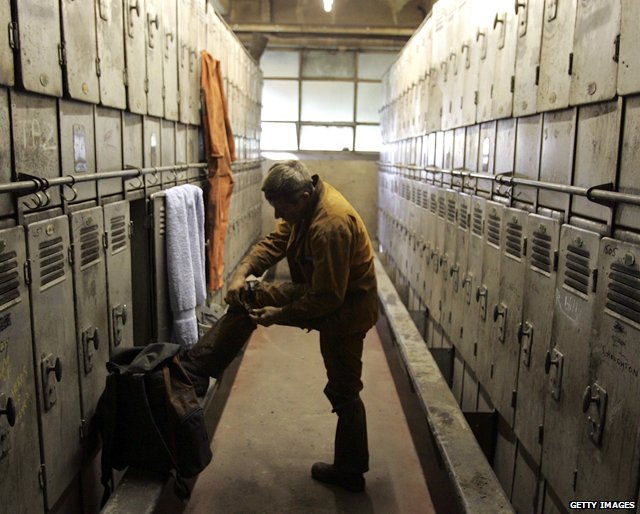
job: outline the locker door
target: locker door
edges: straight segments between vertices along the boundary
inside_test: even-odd
[[[143,168],[143,120],[142,116],[126,112],[123,115],[123,167],[132,167]],[[139,190],[143,189],[143,182],[145,179],[141,177],[125,180],[126,191]]]
[[[191,48],[190,33],[195,26],[191,28],[191,0],[178,0],[178,59],[178,76],[179,108],[180,106],[179,118],[180,122],[187,124],[190,122],[190,64],[191,58],[190,54]],[[223,70],[226,75],[229,70]]]
[[[103,390],[107,373],[105,365],[109,356],[105,259],[103,214],[100,206],[72,213],[70,217],[75,295],[76,327],[76,340],[79,356],[79,371],[82,406],[82,417],[89,429],[89,423],[93,418],[98,400]]]
[[[517,34],[517,50],[515,64],[514,92],[513,105],[513,115],[518,117],[536,113],[537,103],[537,90],[542,34],[544,0],[524,0],[516,5],[518,29]]]
[[[146,85],[147,111],[150,116],[163,116],[164,111],[163,94],[163,51],[166,43],[163,39],[161,23],[162,9],[162,0],[146,0],[146,17],[145,21],[146,33]]]
[[[622,148],[620,159],[620,171],[617,180],[617,190],[630,193],[637,192],[638,182],[637,171],[640,160],[640,96],[625,98],[625,107]],[[640,229],[640,206],[619,203],[616,207],[616,220],[615,225],[629,228]]]
[[[161,125],[162,134],[161,137],[161,163],[163,166],[168,165],[174,165],[176,161],[175,156],[175,123],[171,121],[162,120]],[[177,173],[170,173],[165,175],[163,182],[163,188],[171,187],[177,183]]]
[[[442,282],[442,293],[441,322],[443,330],[448,336],[451,342],[457,343],[458,339],[456,335],[452,333],[452,308],[454,295],[458,285],[457,269],[460,269],[457,260],[458,218],[458,193],[453,190],[447,190],[444,192],[446,201],[446,209],[445,230],[441,270]]]
[[[580,425],[584,428],[578,456],[577,496],[588,492],[603,500],[636,499],[638,484],[638,465],[640,444],[638,426],[640,421],[639,386],[640,355],[637,351],[637,344],[640,339],[640,245],[628,243],[604,237],[600,242],[598,275],[599,279],[591,341],[590,378],[585,387],[582,408],[584,412]]]
[[[515,431],[521,443],[537,465],[540,464],[542,446],[540,431],[543,426],[546,385],[545,358],[549,351],[555,290],[556,269],[560,224],[557,220],[536,215],[530,213],[528,222],[527,239],[529,249],[526,264],[526,289],[521,323],[518,328],[517,335],[521,349],[517,388],[518,404],[515,415]]]
[[[125,71],[123,5],[121,1],[109,2],[102,0],[98,0],[96,7],[96,22],[99,65],[100,100],[102,105],[122,109],[126,108]]]
[[[125,34],[124,39],[126,66],[127,106],[128,110],[137,114],[146,114],[147,110],[146,93],[145,94],[146,67],[145,6],[145,0],[125,0],[124,11]]]
[[[435,309],[434,302],[438,302],[438,297],[434,296],[436,241],[436,232],[438,199],[437,188],[432,185],[426,185],[429,198],[429,208],[426,221],[426,231],[427,235],[424,256],[425,254],[425,261],[424,266],[427,289],[427,293],[425,303],[431,315]]]
[[[609,100],[615,96],[618,70],[618,58],[616,54],[619,47],[621,0],[592,0],[578,2],[577,7],[573,47],[573,55],[570,94],[570,104],[574,105]]]
[[[507,208],[504,210],[500,245],[501,249],[501,257],[499,287],[499,293],[495,302],[489,304],[490,342],[492,346],[492,365],[491,379],[486,386],[494,404],[510,426],[513,426],[516,407],[514,393],[517,387],[520,346],[517,335],[518,329],[522,321],[523,293],[525,286],[527,213],[517,209]],[[492,237],[492,221],[489,215],[488,237]],[[529,407],[525,403],[519,404],[525,412],[525,420]]]
[[[441,324],[442,302],[442,295],[444,280],[444,276],[443,259],[445,255],[446,235],[445,229],[447,212],[446,205],[446,191],[438,187],[433,189],[435,189],[436,195],[437,211],[435,221],[435,230],[431,260],[432,274],[432,307],[430,310],[433,321],[438,324]]]
[[[519,25],[518,18],[513,9],[513,3],[509,0],[501,0],[493,21],[493,33],[491,39],[495,45],[496,58],[491,95],[491,118],[496,119],[510,117],[513,111],[513,97],[516,51]]]
[[[568,106],[571,83],[571,57],[575,26],[577,0],[545,0],[543,24],[543,33],[540,58],[540,65],[537,104],[537,108],[539,112],[564,108]]]
[[[177,164],[185,164],[188,162],[187,157],[187,139],[188,127],[180,123],[176,123],[176,131],[175,135],[176,139],[175,162]],[[179,183],[187,182],[188,174],[188,170],[177,172]]]
[[[94,103],[98,103],[100,99],[100,93],[98,79],[96,39],[95,2],[81,2],[65,1],[61,3],[62,13],[62,25],[66,66],[64,67],[69,96],[74,99]]]
[[[163,13],[162,17],[163,25],[163,39],[162,43],[163,61],[163,71],[164,85],[163,89],[164,107],[164,117],[173,120],[178,120],[178,116],[179,104],[183,101],[182,94],[182,89],[179,93],[179,66],[178,57],[179,41],[181,37],[178,28],[178,16],[176,0],[164,0],[162,4]]]
[[[541,468],[543,473],[564,505],[576,496],[574,485],[578,454],[578,448],[584,426],[582,407],[582,396],[589,379],[589,343],[592,320],[594,316],[597,263],[600,236],[596,233],[563,224],[560,233],[560,248],[551,335],[551,343],[548,356],[544,356],[547,369],[544,414],[544,437]]]
[[[450,303],[449,311],[451,320],[449,334],[452,341],[466,362],[473,362],[473,351],[463,344],[463,331],[465,300],[465,293],[467,273],[470,231],[471,205],[471,197],[461,192],[458,196],[458,221],[455,233],[456,241],[456,257],[450,269]]]
[[[190,123],[194,125],[201,125],[200,106],[200,88],[201,66],[200,51],[205,48],[206,38],[206,23],[205,0],[193,0],[193,15],[197,24],[191,31],[190,68]],[[242,135],[247,136],[243,128],[243,124],[239,121],[236,125],[236,132]],[[239,115],[244,116],[247,111],[243,104],[239,109]]]
[[[9,183],[11,180],[12,167],[11,158],[11,138],[5,137],[0,140],[0,183]],[[11,117],[10,115],[8,90],[0,87],[0,130],[6,134],[10,134]],[[4,194],[0,196],[0,216],[12,215],[14,211],[13,201],[10,195]]]
[[[161,120],[156,118],[145,117],[143,123],[143,161],[144,167],[155,167],[160,166],[161,160]],[[162,177],[159,175],[147,175],[145,179],[149,188],[150,187],[153,192],[161,187],[161,181]]]
[[[0,496],[3,500],[3,508],[9,513],[34,513],[43,511],[43,495],[38,478],[40,463],[35,386],[33,371],[32,338],[30,319],[31,315],[27,287],[23,275],[26,262],[26,252],[24,231],[22,226],[0,231],[0,318],[0,413],[0,489]]]
[[[204,152],[204,147],[197,127],[187,127],[187,162],[190,163],[201,162],[205,161]],[[207,171],[205,170],[196,169],[190,168],[187,174],[190,182],[192,182],[207,176]]]
[[[121,170],[123,166],[122,137],[122,123],[121,112],[116,110],[96,106],[95,115],[96,147],[96,162],[98,173]],[[110,179],[98,181],[98,193],[100,197],[123,193],[122,189],[123,185],[120,178]]]
[[[18,62],[23,86],[26,90],[43,94],[61,97],[63,93],[62,88],[62,75],[60,58],[61,48],[60,19],[59,2],[55,0],[34,0],[28,2],[16,1],[14,10],[18,27]]]
[[[519,177],[538,180],[540,172],[540,162],[542,138],[542,127],[543,115],[539,114],[518,119],[515,146],[515,165],[514,169]],[[537,203],[538,189],[524,186],[517,186],[516,192],[514,196],[514,205],[519,204],[525,204],[528,209]]]
[[[131,241],[129,203],[125,201],[107,204],[103,208],[107,238],[106,263],[109,333],[110,350],[120,346],[133,346],[132,300],[131,271]]]
[[[163,192],[152,194],[150,205],[153,222],[153,293],[153,303],[154,307],[153,314],[155,342],[171,342],[172,319],[169,302],[166,269],[165,237],[166,223],[165,196]]]
[[[429,187],[425,184],[421,182],[422,193],[420,213],[420,219],[418,241],[418,289],[422,302],[426,304],[428,293],[431,287],[428,281],[427,252],[430,235],[430,229],[429,222],[430,218],[429,207]]]
[[[79,357],[75,340],[74,308],[72,274],[69,262],[70,245],[68,220],[66,215],[31,224],[27,228],[28,251],[31,274],[30,292],[31,292],[34,351],[39,407],[40,425],[42,429],[42,460],[45,466],[44,477],[46,506],[50,510],[74,478],[80,466],[81,452],[80,430],[81,426],[81,404],[79,390],[78,364]]]
[[[0,84],[9,86],[13,86],[15,82],[14,71],[13,50],[11,44],[11,39],[16,36],[12,33],[10,38],[3,39],[0,45]],[[3,0],[0,4],[0,26],[7,27],[11,27],[11,5],[9,0]]]
[[[493,29],[493,17],[489,20],[486,13],[482,18],[482,22],[478,24],[478,28],[476,34],[476,40],[479,46],[480,57],[479,68],[477,98],[477,109],[476,118],[478,122],[484,122],[492,119],[492,105],[491,92],[496,65],[496,52],[497,44],[496,40],[500,35],[501,32]],[[485,11],[492,12],[492,16],[496,14],[492,9],[485,9]]]
[[[637,29],[637,21],[640,17],[640,4],[634,0],[621,0],[621,16],[620,39],[619,59],[617,83],[617,90],[619,95],[623,95],[640,92],[640,53],[636,52],[640,44],[640,34]]]

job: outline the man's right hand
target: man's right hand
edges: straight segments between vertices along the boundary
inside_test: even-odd
[[[226,303],[232,305],[243,305],[245,298],[245,291],[246,277],[240,274],[236,273],[230,282],[225,298]]]

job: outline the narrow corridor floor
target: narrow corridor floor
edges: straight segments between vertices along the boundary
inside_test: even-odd
[[[403,513],[418,514],[435,512],[376,328],[370,330],[365,341],[362,397],[367,410],[371,470],[366,475],[366,493],[355,494],[314,481],[310,476],[310,466],[317,461],[332,462],[334,433],[337,419],[322,391],[326,381],[317,332],[308,333],[296,328],[273,326],[256,330],[248,345],[212,442],[214,459],[198,478],[184,512],[192,514],[313,513],[386,514]]]

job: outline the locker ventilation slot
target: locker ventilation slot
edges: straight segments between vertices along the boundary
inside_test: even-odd
[[[127,246],[127,229],[124,215],[112,217],[110,224],[111,242],[111,249],[112,253],[116,253]]]
[[[483,222],[482,209],[476,206],[474,210],[473,216],[472,229],[473,234],[482,237],[483,233]]]
[[[505,252],[510,255],[519,259],[521,258],[522,254],[522,226],[514,223],[507,223],[506,238]]]
[[[62,236],[48,241],[40,242],[39,247],[40,273],[41,281],[41,287],[45,287],[65,275],[64,262],[64,246],[62,240]]]
[[[94,224],[94,225],[83,227],[80,232],[80,266],[83,268],[88,265],[99,261],[100,257],[100,235],[98,230],[98,226]]]
[[[532,259],[531,266],[533,269],[537,269],[547,273],[552,272],[551,246],[550,242],[551,240],[551,236],[547,234],[543,234],[539,232],[533,231],[532,251],[531,258]]]
[[[427,191],[422,190],[422,202],[421,204],[422,208],[427,209],[428,209],[429,205],[429,199]]]
[[[455,223],[456,219],[456,209],[455,200],[451,199],[447,199],[447,218],[450,223]]]
[[[430,212],[434,214],[436,213],[437,209],[437,196],[435,193],[431,193],[430,198]]]
[[[499,248],[500,246],[500,217],[495,214],[491,214],[488,216],[487,229],[487,236],[489,243],[490,243]]]
[[[19,286],[19,277],[17,260],[16,256],[16,252],[12,251],[0,255],[0,306],[3,306],[15,299],[20,297]]]
[[[635,322],[640,323],[640,272],[618,263],[613,263],[610,268],[606,307],[616,313]]]
[[[158,229],[158,235],[165,235],[166,225],[166,213],[164,205],[164,198],[162,198],[162,204],[158,211],[158,219],[154,221],[156,221]]]
[[[446,208],[445,203],[445,198],[441,196],[438,199],[438,214],[439,218],[444,219],[445,219]]]
[[[572,245],[568,245],[566,268],[564,276],[564,284],[586,295],[589,289],[589,283],[591,272],[589,266],[589,259],[590,255],[588,251],[582,249]]]
[[[467,231],[468,229],[468,207],[466,203],[461,203],[460,206],[460,210],[459,225],[462,230]]]

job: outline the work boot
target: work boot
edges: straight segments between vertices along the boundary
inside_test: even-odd
[[[312,478],[321,482],[329,484],[337,485],[351,492],[360,492],[364,491],[365,485],[365,480],[362,473],[343,473],[336,469],[334,465],[322,462],[318,462],[312,465],[311,472]]]

